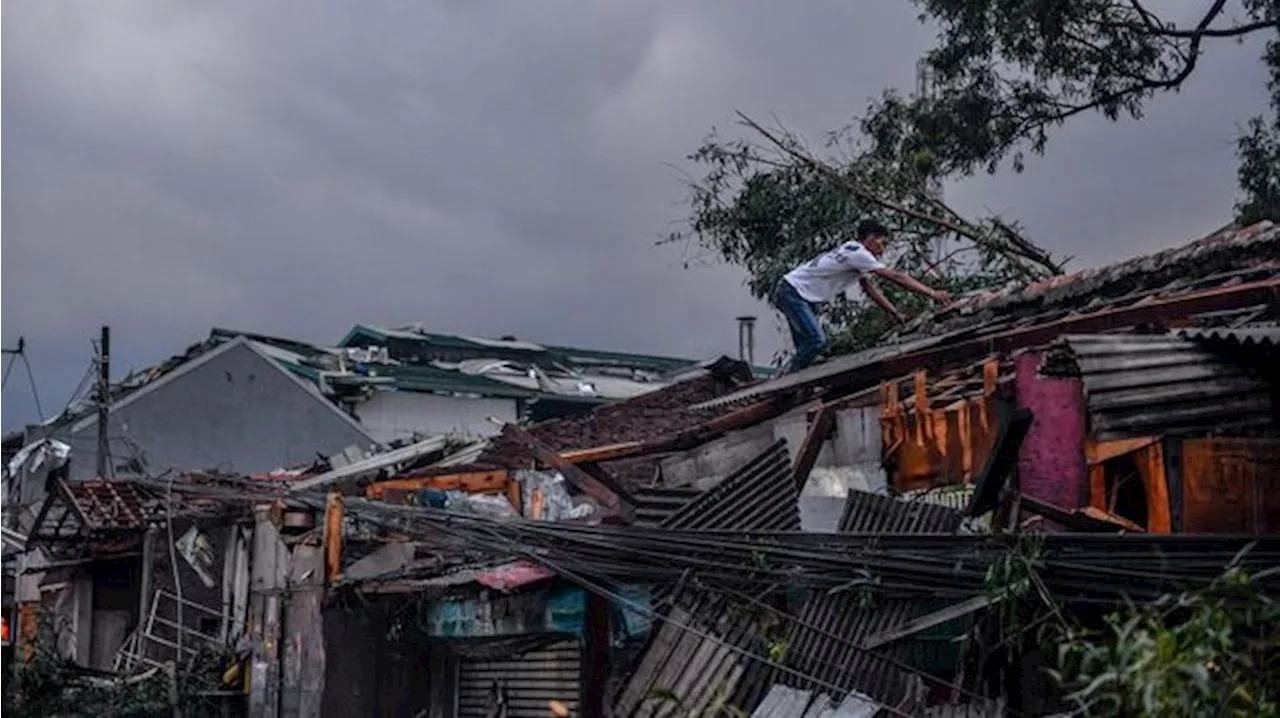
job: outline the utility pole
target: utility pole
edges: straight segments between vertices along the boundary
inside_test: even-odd
[[[97,429],[97,445],[96,470],[98,478],[109,478],[109,442],[108,431],[110,400],[110,328],[104,325],[101,330],[98,353]]]

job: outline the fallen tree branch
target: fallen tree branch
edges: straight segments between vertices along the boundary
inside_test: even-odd
[[[870,190],[854,182],[827,164],[799,150],[739,110],[737,115],[741,122],[758,133],[777,149],[802,164],[817,172],[861,199],[886,210],[928,223],[955,234],[967,238],[976,243],[1014,254],[1039,266],[1054,275],[1061,274],[1064,270],[1049,258],[1048,254],[1024,238],[1019,236],[1014,240],[1001,241],[967,222],[951,220],[883,198]],[[1003,226],[1004,234],[1017,236],[1008,228]],[[959,216],[948,208],[951,214]]]

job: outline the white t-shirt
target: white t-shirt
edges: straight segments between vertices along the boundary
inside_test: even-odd
[[[828,302],[855,282],[862,274],[883,268],[884,264],[859,242],[849,241],[834,249],[824,253],[790,271],[785,278],[801,297],[810,302],[821,303]]]

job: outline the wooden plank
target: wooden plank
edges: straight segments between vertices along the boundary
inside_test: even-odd
[[[1091,465],[1100,464],[1112,459],[1144,448],[1158,441],[1159,437],[1151,436],[1138,437],[1106,441],[1088,441],[1085,446],[1087,463]]]
[[[1143,528],[1133,522],[1099,508],[1091,506],[1076,510],[1069,510],[1023,494],[1018,497],[1020,508],[1058,523],[1067,528],[1084,532],[1114,532],[1124,530],[1143,533]]]
[[[513,424],[507,424],[503,429],[503,435],[515,442],[529,448],[537,460],[561,473],[570,484],[611,510],[617,512],[623,508],[620,496],[598,480],[564,459],[544,445],[523,429]]]
[[[824,443],[831,434],[835,421],[836,408],[829,404],[824,404],[818,410],[798,452],[793,471],[793,477],[797,491],[802,490],[818,458]]]
[[[381,481],[370,484],[366,489],[366,496],[371,499],[384,500],[389,491],[418,491],[429,488],[443,491],[452,490],[460,490],[470,492],[502,492],[507,490],[509,479],[507,470],[493,470],[495,471],[469,472]]]
[[[324,642],[322,613],[321,608],[324,590],[324,557],[321,547],[305,543],[296,546],[290,559],[282,652],[283,674],[281,684],[281,718],[320,718],[324,680]]]
[[[342,567],[343,516],[344,506],[342,495],[336,490],[331,490],[327,497],[324,524],[324,544],[327,581],[331,584],[341,581]]]
[[[1147,490],[1148,512],[1146,530],[1151,533],[1167,534],[1172,533],[1172,514],[1162,444],[1157,441],[1142,450],[1143,461],[1139,461],[1139,469]]]
[[[253,648],[250,660],[248,710],[248,718],[279,718],[280,663],[280,592],[285,588],[288,552],[271,518],[271,506],[255,507],[251,577],[249,632]]]
[[[643,448],[644,443],[639,441],[612,444],[590,448],[559,452],[560,457],[571,463],[577,464],[589,462],[605,462],[634,456],[635,452]]]

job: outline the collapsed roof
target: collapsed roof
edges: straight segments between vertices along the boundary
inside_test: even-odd
[[[1275,296],[1280,287],[1280,227],[1266,221],[1245,228],[1229,229],[1174,249],[998,292],[982,292],[962,298],[953,305],[920,318],[872,348],[729,394],[703,406],[728,404],[795,390],[846,390],[873,386],[878,382],[921,368],[942,369],[970,363],[989,353],[1009,351],[1046,344],[1065,334],[1102,333],[1130,329],[1160,330],[1245,323],[1274,311]]]

